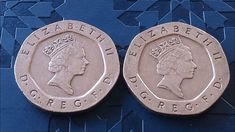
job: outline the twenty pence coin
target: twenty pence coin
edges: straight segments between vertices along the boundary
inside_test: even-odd
[[[64,20],[47,25],[35,31],[28,36],[23,43],[18,53],[14,69],[16,82],[21,90],[28,100],[37,106],[45,110],[56,112],[76,112],[85,110],[95,105],[103,99],[107,95],[114,85],[118,77],[120,69],[118,55],[114,44],[110,37],[107,34],[95,27],[83,22],[71,20]]]
[[[207,109],[221,96],[229,81],[230,76],[229,69],[226,57],[219,42],[214,37],[199,29],[190,25],[178,22],[172,22],[153,27],[138,34],[132,41],[129,47],[125,58],[123,71],[124,77],[130,89],[138,99],[143,104],[148,108],[153,111],[166,114],[181,115],[189,115],[201,113]]]

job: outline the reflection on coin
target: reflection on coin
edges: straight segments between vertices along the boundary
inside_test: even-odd
[[[118,55],[114,43],[108,35],[102,31],[88,24],[78,21],[68,20],[64,20],[47,25],[35,31],[26,38],[18,53],[15,65],[15,76],[17,83],[24,94],[32,103],[48,111],[61,112],[73,112],[85,110],[93,106],[106,96],[115,83],[118,77],[120,69]]]
[[[136,97],[148,108],[154,111],[167,114],[188,115],[201,113],[211,106],[221,95],[225,89],[229,81],[230,74],[226,57],[218,41],[213,37],[207,33],[197,28],[190,25],[178,22],[172,22],[153,27],[147,30],[142,32],[135,37],[131,43],[126,55],[123,72],[126,81],[129,87]]]

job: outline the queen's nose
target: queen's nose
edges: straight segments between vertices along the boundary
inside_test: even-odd
[[[197,67],[197,65],[193,62],[192,61],[193,68],[196,69]]]

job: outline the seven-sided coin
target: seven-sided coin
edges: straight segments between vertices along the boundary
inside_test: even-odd
[[[199,29],[190,25],[178,22],[172,22],[153,27],[138,34],[132,41],[128,49],[124,63],[123,71],[124,77],[130,89],[138,99],[141,102],[148,108],[156,112],[179,115],[188,115],[201,113],[211,106],[222,94],[228,84],[230,76],[229,69],[226,57],[219,42],[214,37]]]
[[[118,77],[120,69],[118,55],[114,44],[110,37],[107,34],[95,27],[83,22],[71,20],[64,20],[47,25],[35,31],[29,35],[23,43],[17,55],[15,66],[15,76],[17,83],[21,90],[27,98],[29,100],[34,104],[45,110],[56,112],[73,112],[85,110],[93,106],[99,102],[106,96],[114,85]]]

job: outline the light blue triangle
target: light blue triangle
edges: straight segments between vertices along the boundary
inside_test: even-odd
[[[8,9],[8,10],[4,12],[4,16],[17,16],[12,10]]]
[[[11,8],[20,2],[16,1],[7,1],[6,4],[7,9],[8,8]]]

